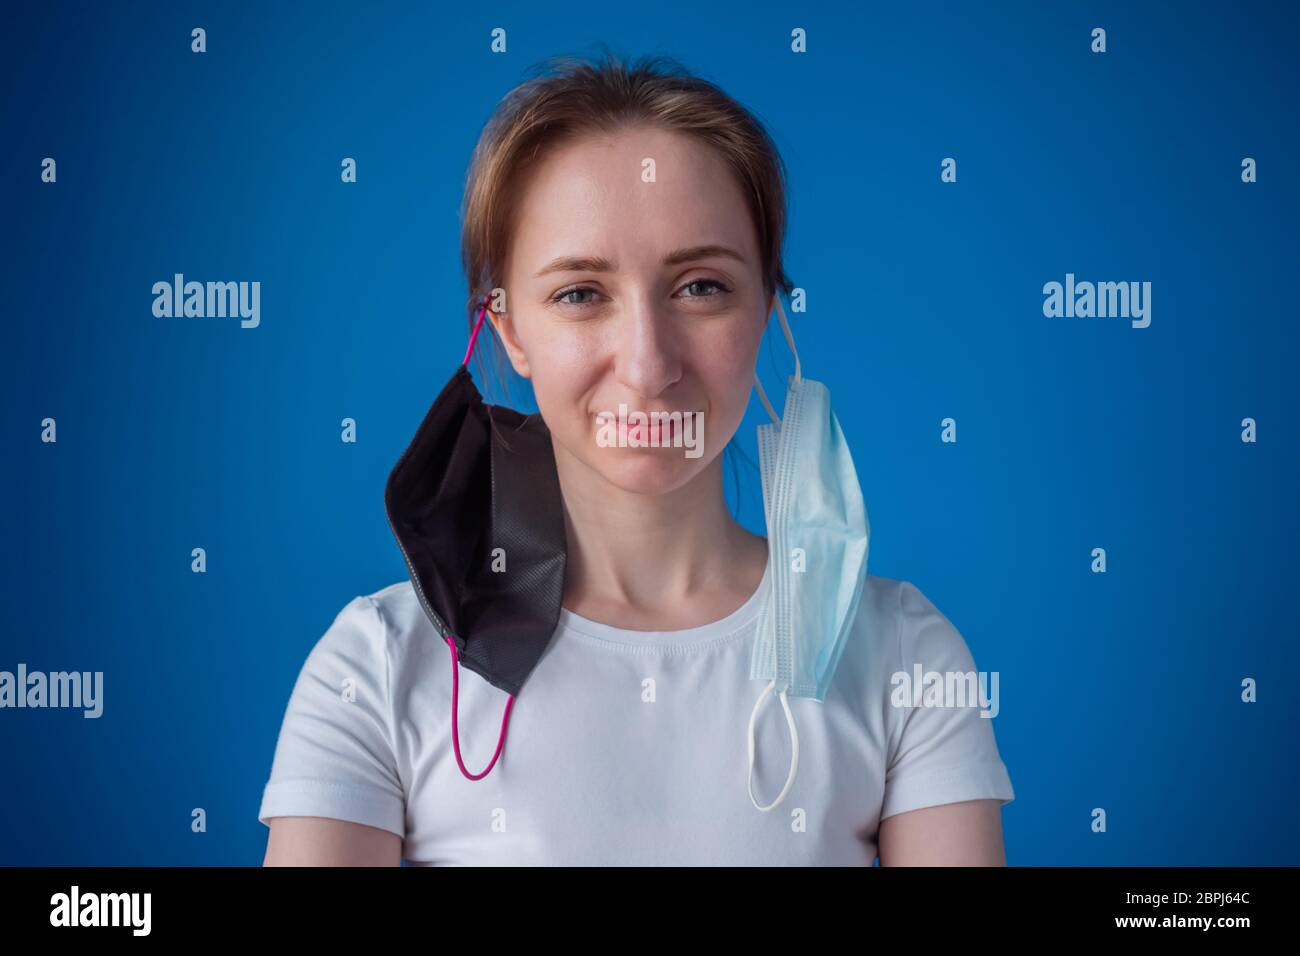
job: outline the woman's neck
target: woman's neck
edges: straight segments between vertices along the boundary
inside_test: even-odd
[[[739,608],[759,587],[767,561],[767,540],[744,529],[730,514],[723,496],[721,455],[689,483],[664,494],[639,494],[616,487],[578,461],[567,460],[562,453],[556,456],[564,505],[568,553],[563,607],[575,614],[613,626],[637,630],[677,630],[713,623]]]

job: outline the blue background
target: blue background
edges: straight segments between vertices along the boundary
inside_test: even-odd
[[[465,347],[458,211],[470,149],[494,105],[542,57],[609,47],[626,56],[665,52],[725,89],[767,122],[791,172],[787,272],[809,294],[809,312],[790,315],[806,374],[829,384],[860,473],[872,523],[871,573],[913,581],[963,633],[980,669],[1001,672],[1001,711],[994,728],[1018,797],[1002,811],[1011,864],[1300,864],[1296,795],[1297,265],[1296,16],[1284,7],[1255,3],[798,4],[571,5],[561,17],[530,2],[428,8],[428,4],[31,4],[13,10],[0,37],[5,288],[2,400],[5,625],[0,633],[0,669],[105,671],[105,715],[88,721],[76,710],[1,710],[0,864],[258,864],[268,831],[255,817],[290,687],[310,648],[346,601],[406,577],[383,512],[383,480]],[[199,280],[260,280],[262,322],[153,318],[151,285],[178,272]],[[1042,286],[1070,272],[1080,280],[1151,281],[1153,320],[1044,318]],[[759,364],[770,395],[779,396],[791,361],[775,321]],[[738,508],[746,526],[763,530],[757,471],[741,461]],[[766,419],[756,398],[737,443],[756,461],[752,427]],[[808,54],[789,52],[791,27],[808,29]],[[508,29],[508,54],[489,52],[490,30]],[[207,28],[208,53],[190,53],[191,27]],[[1244,676],[1259,680],[1259,703],[1239,701]],[[358,183],[340,183],[342,157],[358,159]],[[358,444],[340,442],[340,419],[358,420]],[[58,159],[58,184],[39,181],[43,157]],[[39,441],[43,417],[58,419],[58,444]],[[1092,27],[1107,28],[1108,53],[1090,53]],[[941,184],[939,162],[958,159],[958,183]],[[1258,160],[1259,182],[1241,183],[1242,157]],[[1108,833],[1090,832],[1091,808],[1107,809]],[[1090,573],[1092,548],[1107,549],[1108,573]],[[940,442],[940,420],[956,418],[959,442]],[[191,808],[207,809],[207,833],[190,832]],[[1258,444],[1240,442],[1245,416],[1258,420]],[[207,548],[207,574],[189,570],[194,546]]]

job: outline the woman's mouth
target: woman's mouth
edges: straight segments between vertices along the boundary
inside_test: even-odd
[[[700,413],[675,411],[641,412],[629,412],[626,405],[620,404],[618,413],[607,411],[598,413],[595,417],[597,443],[602,446],[633,447],[676,447],[687,437],[683,427],[685,417],[695,415],[690,424],[703,417]]]
[[[642,445],[659,446],[670,445],[677,432],[676,423],[671,419],[663,421],[653,421],[642,424],[628,425],[628,440]]]

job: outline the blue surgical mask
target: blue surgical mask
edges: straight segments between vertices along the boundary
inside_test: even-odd
[[[788,697],[807,698],[823,703],[856,615],[867,570],[869,527],[863,496],[849,449],[831,406],[829,392],[825,384],[802,377],[794,340],[778,295],[777,306],[781,326],[795,359],[795,371],[789,380],[783,416],[779,420],[755,373],[755,386],[773,423],[757,426],[760,473],[768,538],[771,587],[759,616],[751,660],[751,679],[767,681],[754,706],[748,729],[749,795],[756,808],[766,812],[781,804],[793,784],[798,766],[798,737]],[[771,805],[761,806],[753,795],[753,775],[756,721],[763,703],[774,692],[783,705],[791,738],[791,761],[786,784]]]

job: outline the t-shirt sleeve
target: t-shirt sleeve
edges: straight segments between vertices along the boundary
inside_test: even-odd
[[[997,694],[991,675],[982,684],[966,641],[949,620],[910,582],[901,582],[899,591],[897,671],[889,676],[886,707],[890,746],[881,819],[918,808],[978,799],[998,799],[1003,805],[1015,799],[1010,779],[997,747],[993,729]],[[940,674],[944,688],[951,686],[954,691],[926,704],[927,674]],[[912,695],[918,664],[922,677],[920,695],[922,706],[904,706],[917,700]],[[991,712],[994,716],[981,717],[981,711]],[[896,679],[895,674],[906,675],[906,680]]]
[[[326,817],[369,825],[404,836],[405,801],[395,756],[386,625],[379,608],[371,598],[360,595],[345,605],[308,655],[292,689],[276,745],[270,777],[264,789],[258,817],[260,823],[281,815]]]

